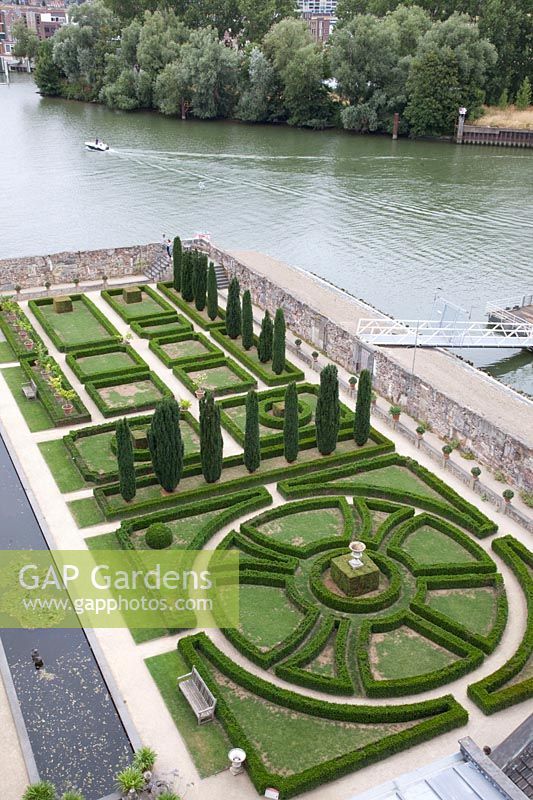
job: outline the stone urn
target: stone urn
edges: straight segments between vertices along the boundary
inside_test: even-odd
[[[243,765],[246,758],[246,752],[242,748],[233,748],[228,752],[228,757],[230,761],[230,771],[232,775],[237,775],[243,772]]]
[[[349,544],[349,548],[351,557],[349,563],[352,568],[356,569],[363,566],[362,557],[363,554],[366,549],[366,545],[360,541],[353,541]]]
[[[201,400],[205,395],[205,389],[201,388],[199,388],[195,390],[195,395],[198,400]]]

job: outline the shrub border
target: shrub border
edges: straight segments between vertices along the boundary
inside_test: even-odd
[[[53,305],[53,298],[42,298],[29,301],[28,305],[42,327],[57,349],[61,352],[66,353],[90,347],[94,345],[101,345],[113,343],[121,343],[122,337],[118,331],[94,303],[84,294],[69,294],[70,299],[74,302],[81,301],[88,309],[92,315],[97,321],[110,335],[110,339],[90,339],[74,344],[65,343],[41,311],[41,307],[46,306]]]
[[[147,369],[144,373],[140,373],[132,375],[125,375],[114,377],[103,378],[99,380],[87,382],[85,386],[87,392],[102,413],[104,417],[112,417],[154,408],[158,401],[131,406],[129,405],[112,409],[103,401],[97,390],[103,388],[133,383],[144,380],[151,380],[152,384],[160,391],[162,396],[173,396],[173,393],[155,373]]]
[[[82,349],[71,352],[66,355],[66,363],[82,383],[92,382],[107,378],[111,373],[114,376],[133,375],[145,372],[150,368],[142,358],[130,345],[122,343],[116,343],[88,349]],[[95,356],[111,354],[111,353],[122,352],[127,354],[134,363],[130,367],[126,367],[111,371],[98,372],[90,375],[86,374],[78,363],[78,359]]]
[[[209,361],[215,356],[224,356],[221,350],[217,347],[204,335],[191,330],[184,332],[172,334],[165,334],[160,336],[152,337],[149,342],[149,347],[162,362],[166,366],[170,368],[175,366],[186,367],[184,366],[201,364],[205,361]],[[205,346],[208,352],[203,355],[193,355],[174,358],[168,355],[162,347],[162,345],[183,341],[199,341]]]
[[[147,295],[161,308],[161,312],[155,313],[151,311],[143,315],[137,316],[132,320],[127,314],[124,307],[114,299],[123,293],[123,287],[107,289],[101,291],[101,296],[120,317],[125,322],[129,325],[134,321],[138,322],[145,319],[160,319],[168,317],[175,313],[173,307],[147,284],[136,284],[135,287],[139,289],[142,293]]]
[[[244,370],[240,365],[222,353],[218,356],[214,355],[209,358],[204,360],[199,364],[190,362],[186,365],[173,367],[173,375],[194,394],[197,386],[189,376],[188,372],[193,372],[199,369],[207,371],[211,368],[222,366],[226,366],[241,379],[240,383],[220,389],[214,389],[213,393],[215,397],[220,397],[225,395],[246,392],[250,389],[256,387],[257,383],[255,378]]]
[[[0,324],[0,329],[4,334],[6,340],[13,351],[16,359],[20,361],[35,357],[35,347],[31,350],[27,350],[20,341],[16,333],[12,328],[9,322],[3,315],[5,312],[0,310]],[[31,328],[31,332],[30,336],[34,344],[40,344],[48,353],[48,349],[30,321],[28,317],[20,307],[19,304],[18,311],[19,318]],[[0,309],[1,307],[1,297],[0,299]]]
[[[193,329],[192,323],[183,316],[175,311],[167,317],[155,316],[144,318],[139,321],[130,322],[130,327],[133,332],[141,338],[149,340],[160,336],[173,335],[173,332],[147,332],[145,329],[153,325],[161,324],[162,325],[175,322],[177,327],[176,332],[191,332]]]
[[[20,366],[28,380],[33,380],[37,386],[38,392],[37,401],[41,403],[55,427],[61,427],[74,425],[91,421],[91,415],[76,391],[75,396],[71,402],[76,412],[67,416],[61,412],[53,398],[53,392],[43,377],[32,369],[35,362],[35,356],[32,358],[20,359]],[[47,356],[60,371],[62,383],[65,389],[75,391],[56,361],[51,356]]]

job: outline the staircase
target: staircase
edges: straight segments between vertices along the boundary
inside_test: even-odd
[[[171,263],[166,254],[162,252],[156,256],[153,262],[144,269],[144,275],[148,278],[148,282],[156,282],[161,281],[166,278]]]
[[[228,287],[229,283],[229,279],[228,278],[224,267],[218,263],[214,265],[217,283],[217,287],[220,289],[224,289]]]

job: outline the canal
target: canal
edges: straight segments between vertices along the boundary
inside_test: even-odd
[[[20,708],[40,777],[53,782],[60,793],[72,789],[80,789],[87,800],[98,800],[111,794],[115,788],[114,775],[130,761],[132,752],[128,737],[83,629],[53,630],[3,630],[0,634]],[[0,550],[41,550],[47,547],[44,536],[4,442],[0,435]],[[35,670],[30,654],[35,647],[45,662],[45,669]]]
[[[0,126],[4,146],[0,150],[0,169],[4,190],[0,195],[0,257],[148,242],[178,232],[185,236],[200,230],[211,232],[214,242],[233,249],[257,249],[313,272],[396,317],[419,319],[430,317],[434,297],[437,293],[464,307],[473,319],[482,319],[486,301],[523,293],[533,282],[533,151],[469,146],[352,135],[338,131],[313,132],[282,127],[245,125],[229,122],[184,122],[150,113],[127,114],[88,104],[39,97],[29,76],[16,76],[10,86],[0,86]],[[495,350],[462,354],[518,388],[533,393],[533,355]],[[82,142],[97,135],[112,145],[108,154],[86,152]]]

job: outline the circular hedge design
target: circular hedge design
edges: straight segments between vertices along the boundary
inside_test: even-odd
[[[149,548],[159,550],[164,549],[170,546],[173,540],[172,532],[170,528],[162,523],[153,523],[148,528],[145,535],[145,541]]]
[[[230,533],[222,546],[241,550],[241,584],[276,588],[277,607],[258,599],[261,593],[242,592],[241,629],[225,629],[225,635],[248,659],[294,683],[339,694],[358,693],[374,698],[414,694],[448,683],[478,666],[497,645],[506,623],[507,607],[503,583],[492,560],[467,532],[435,513],[416,513],[414,507],[378,498],[328,496],[303,498],[268,510],[242,524],[239,533]],[[352,598],[332,583],[328,572],[333,559],[348,552],[348,544],[355,537],[365,542],[368,555],[381,572],[378,589]],[[280,595],[285,598],[285,617],[293,610],[293,626],[282,631],[276,628]]]

